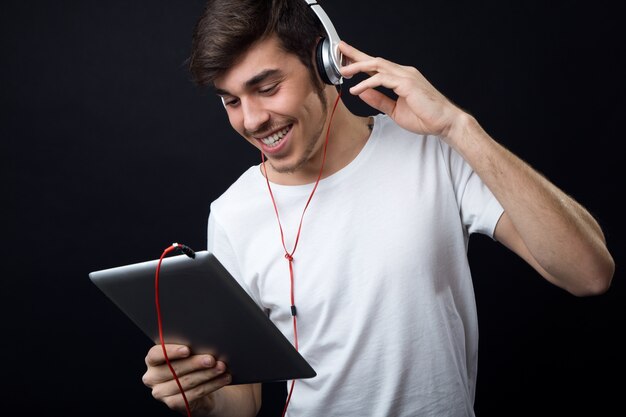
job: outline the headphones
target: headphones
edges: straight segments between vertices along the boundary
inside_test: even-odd
[[[340,39],[329,17],[316,0],[305,0],[307,4],[314,12],[322,24],[327,36],[321,38],[316,47],[316,59],[318,72],[321,78],[326,84],[335,85],[342,84],[343,78],[339,70],[343,57],[338,47]]]

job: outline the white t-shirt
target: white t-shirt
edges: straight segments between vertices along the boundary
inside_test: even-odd
[[[294,417],[433,416],[473,416],[477,364],[478,334],[477,314],[467,252],[470,233],[482,233],[492,237],[503,208],[459,154],[436,137],[416,135],[397,126],[387,115],[377,115],[371,136],[358,156],[339,172],[321,180],[305,214],[293,264],[295,281],[299,350],[317,372],[316,378],[297,380],[287,414]],[[258,165],[247,170],[210,208],[207,249],[213,252],[290,340],[294,338],[291,314],[289,269],[267,183]],[[314,184],[291,186],[272,184],[288,251],[292,250],[302,212]]]

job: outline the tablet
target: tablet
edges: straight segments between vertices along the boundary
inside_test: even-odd
[[[197,251],[194,259],[182,254],[163,258],[159,273],[159,301],[165,343],[186,344],[194,354],[209,354],[226,363],[232,376],[232,384],[272,382],[315,377],[316,372],[213,254],[207,251]],[[91,281],[155,343],[160,345],[155,296],[155,275],[159,259],[95,271],[88,274]]]

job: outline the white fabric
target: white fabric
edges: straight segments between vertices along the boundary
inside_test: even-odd
[[[287,414],[294,417],[365,416],[473,416],[478,346],[477,314],[467,252],[469,235],[476,232],[491,236],[503,208],[461,157],[438,138],[418,136],[398,127],[389,117],[377,114],[372,135],[359,155],[344,169],[321,181],[305,214],[301,234],[294,257],[295,287],[300,351],[318,373],[314,379],[297,380]],[[284,257],[278,224],[264,177],[258,166],[252,166],[211,206],[208,231],[208,249],[218,257],[289,339],[293,341],[288,261]],[[272,184],[288,251],[292,250],[302,212],[313,185],[287,186]]]

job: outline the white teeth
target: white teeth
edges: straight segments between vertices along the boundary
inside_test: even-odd
[[[288,126],[283,129],[265,138],[261,139],[262,142],[267,146],[273,147],[274,146],[288,133],[291,127],[292,126]]]

